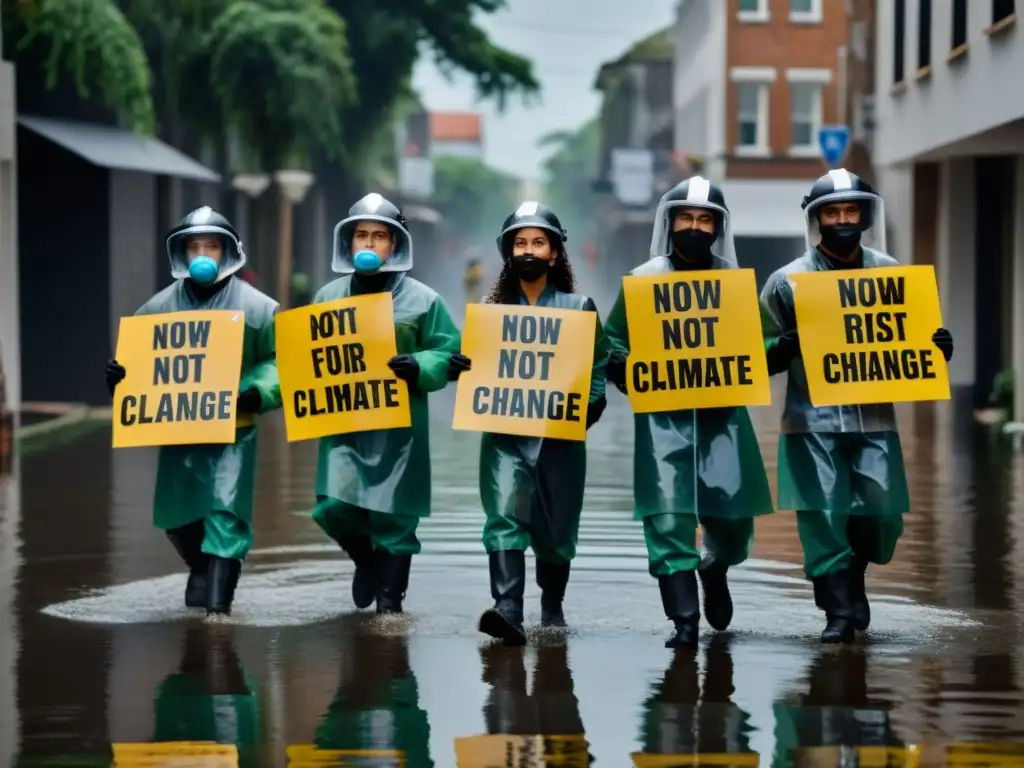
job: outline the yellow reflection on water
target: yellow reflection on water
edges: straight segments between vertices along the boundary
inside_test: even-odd
[[[290,745],[286,751],[289,768],[304,768],[330,766],[334,768],[405,768],[406,764],[405,752],[397,750],[349,750],[323,749],[313,745]]]
[[[177,742],[145,743],[140,744],[124,743],[112,745],[114,768],[238,768],[238,751],[236,745],[223,745],[212,742],[192,741]]]
[[[589,745],[583,734],[573,735],[522,735],[492,734],[455,739],[456,763],[457,768],[504,768],[508,766],[538,768],[542,766],[559,766],[565,768],[585,768],[590,765]]]
[[[672,755],[662,754],[633,753],[631,756],[634,768],[682,768],[682,766],[714,766],[718,768],[755,768],[760,765],[760,759],[757,753],[744,752],[746,753],[711,753],[677,754]]]

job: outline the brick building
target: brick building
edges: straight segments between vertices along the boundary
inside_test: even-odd
[[[845,56],[849,28],[846,3],[835,0],[727,0],[712,3],[702,0],[681,0],[677,8],[674,90],[675,149],[703,159],[706,175],[721,185],[733,215],[740,264],[757,269],[759,280],[800,252],[805,232],[799,203],[811,181],[825,171],[818,149],[818,129],[845,116],[846,92],[837,73]]]

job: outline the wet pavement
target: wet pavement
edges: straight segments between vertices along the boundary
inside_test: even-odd
[[[215,741],[236,745],[241,766],[336,765],[484,768],[519,765],[615,766],[736,765],[1024,765],[1024,751],[1011,746],[1024,740],[1024,658],[1021,611],[1024,594],[1024,503],[1020,500],[1024,458],[973,434],[948,405],[907,407],[900,413],[914,506],[893,565],[869,571],[873,624],[866,640],[851,648],[823,648],[815,641],[823,623],[802,576],[793,515],[785,512],[758,520],[754,557],[731,574],[737,615],[730,633],[714,637],[705,627],[700,651],[674,653],[662,646],[670,625],[662,616],[656,584],[647,574],[640,525],[631,520],[631,419],[624,399],[614,392],[605,418],[591,433],[588,487],[580,547],[567,597],[568,638],[533,631],[528,650],[488,647],[475,630],[476,615],[490,603],[477,485],[478,435],[449,430],[453,392],[433,397],[434,514],[420,527],[425,551],[414,560],[406,620],[384,622],[352,613],[349,592],[351,565],[311,522],[315,444],[286,444],[279,416],[264,421],[259,468],[256,549],[245,567],[231,621],[210,625],[180,604],[185,579],[173,548],[149,523],[156,454],[146,450],[111,452],[108,426],[23,461],[17,482],[0,480],[0,766],[57,765],[143,765],[171,762],[133,762],[133,744]],[[755,413],[767,464],[774,476],[777,412],[771,407]],[[532,582],[527,589],[527,624],[539,621],[539,594]],[[234,758],[215,758],[178,765],[235,765]]]

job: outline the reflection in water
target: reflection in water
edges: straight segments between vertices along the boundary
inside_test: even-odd
[[[699,681],[697,653],[688,649],[676,649],[662,680],[655,685],[643,708],[643,752],[631,755],[635,768],[654,768],[658,766],[705,763],[720,766],[757,766],[760,758],[750,747],[750,715],[731,700],[734,692],[733,665],[729,635],[715,635],[706,647],[703,687]]]
[[[245,672],[234,646],[234,629],[228,625],[203,624],[188,627],[184,635],[179,668],[159,685],[154,696],[155,726],[154,742],[210,742],[237,747],[238,764],[243,768],[257,764],[257,749],[260,736],[260,717],[255,683]]]
[[[482,680],[491,686],[483,713],[488,735],[456,739],[457,768],[493,768],[497,766],[521,766],[557,765],[569,768],[583,768],[594,763],[588,747],[568,659],[568,650],[563,638],[537,647],[532,689],[528,691],[525,648],[492,644],[481,647]]]
[[[315,732],[313,745],[288,747],[289,767],[296,768],[307,766],[339,766],[369,768],[432,768],[434,764],[429,753],[430,728],[426,711],[420,706],[417,680],[410,665],[408,639],[404,634],[379,634],[381,625],[352,615],[342,621],[345,644],[352,647],[342,649],[341,658],[343,666],[337,691]]]
[[[818,652],[809,670],[809,685],[806,693],[792,695],[775,703],[775,751],[772,764],[774,768],[808,765],[835,765],[847,755],[903,757],[906,752],[891,723],[888,703],[869,698],[867,681],[869,652],[861,649],[849,650],[826,649]]]

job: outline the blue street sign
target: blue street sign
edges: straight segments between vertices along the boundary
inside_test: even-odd
[[[826,125],[819,130],[819,143],[821,154],[827,165],[832,169],[839,167],[848,148],[850,136],[849,127],[844,125]]]

